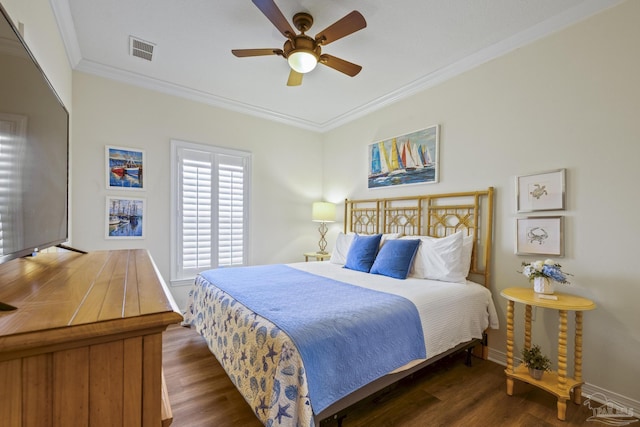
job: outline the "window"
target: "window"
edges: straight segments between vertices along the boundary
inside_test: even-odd
[[[175,207],[172,220],[172,280],[192,279],[201,271],[222,266],[233,266],[246,265],[248,261],[248,213],[250,165],[251,155],[247,152],[172,140],[172,206]]]

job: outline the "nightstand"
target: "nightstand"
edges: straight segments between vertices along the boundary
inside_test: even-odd
[[[331,255],[331,253],[321,254],[323,253],[313,252],[306,252],[305,254],[304,252],[305,262],[309,262],[309,258],[314,258],[318,261],[322,261],[330,259]]]
[[[582,312],[595,309],[597,304],[587,298],[561,293],[554,293],[555,300],[542,297],[529,288],[512,287],[502,290],[501,295],[508,300],[507,313],[507,367],[505,371],[507,378],[506,383],[508,396],[513,394],[514,379],[531,384],[553,394],[557,397],[557,418],[564,421],[566,415],[566,401],[570,399],[570,394],[573,389],[573,401],[577,404],[581,404],[582,368]],[[514,308],[515,302],[525,304],[525,319],[524,348],[531,349],[531,334],[532,306],[550,309],[559,310],[558,355],[558,370],[544,373],[541,380],[536,380],[530,376],[526,367],[522,364],[515,369],[513,365],[514,333]],[[567,323],[568,311],[575,311],[574,368],[574,378],[567,377]]]

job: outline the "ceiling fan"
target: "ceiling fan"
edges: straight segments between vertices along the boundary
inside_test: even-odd
[[[358,65],[328,54],[321,53],[321,47],[362,29],[366,27],[366,22],[363,16],[357,11],[351,12],[319,33],[313,38],[305,34],[313,24],[313,18],[310,14],[303,12],[294,14],[293,23],[301,33],[297,35],[273,0],[251,0],[283,35],[287,38],[282,49],[235,49],[231,52],[238,57],[245,57],[269,55],[278,55],[286,58],[291,69],[287,83],[288,86],[299,86],[302,82],[303,74],[312,71],[318,63],[325,65],[352,77],[356,75],[361,71],[362,67]]]

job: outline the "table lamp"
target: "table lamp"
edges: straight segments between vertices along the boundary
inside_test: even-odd
[[[325,239],[325,235],[328,229],[326,223],[335,221],[336,212],[334,203],[324,202],[314,202],[312,206],[312,221],[321,223],[318,229],[321,237],[319,243],[319,247],[320,249],[318,253],[327,255],[326,248],[327,243]]]

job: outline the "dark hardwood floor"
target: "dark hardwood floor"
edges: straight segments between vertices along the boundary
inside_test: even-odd
[[[339,414],[343,427],[386,426],[416,427],[431,426],[562,426],[567,427],[600,425],[586,420],[592,413],[587,407],[567,402],[567,420],[563,422],[556,419],[556,399],[552,395],[527,384],[516,381],[513,396],[506,396],[504,367],[492,362],[474,358],[472,367],[465,366],[463,353],[442,360],[387,390],[358,403]],[[169,327],[164,336],[164,371],[174,418],[172,427],[196,427],[200,426],[223,427],[258,427],[262,426],[208,348],[205,342],[194,330],[174,325]],[[328,419],[322,422],[322,427],[338,427],[337,419]]]

